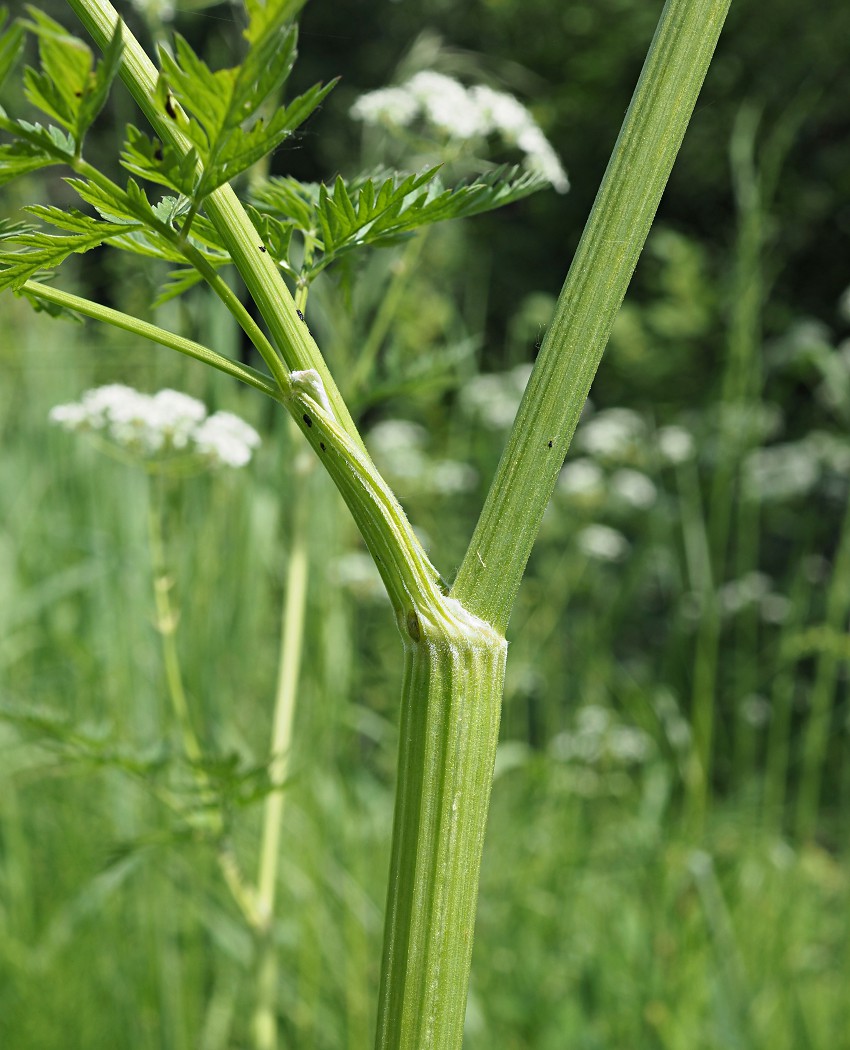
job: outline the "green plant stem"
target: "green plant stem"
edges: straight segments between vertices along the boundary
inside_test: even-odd
[[[462,1042],[479,873],[498,732],[507,643],[486,624],[464,617],[421,626],[420,639],[406,641],[400,734],[398,776],[376,1042],[376,1050],[456,1050]],[[448,598],[447,611],[455,604]]]
[[[474,613],[504,631],[534,540],[620,305],[648,233],[706,73],[731,0],[667,0],[635,92],[586,227],[564,285],[483,510],[451,593]]]
[[[209,789],[209,780],[201,766],[203,753],[192,723],[176,642],[177,613],[172,604],[170,597],[173,581],[167,569],[163,524],[161,479],[152,478],[148,510],[148,536],[151,555],[157,631],[160,636],[168,695],[177,723],[185,756],[192,765],[194,778],[199,788],[205,790]],[[246,881],[232,848],[224,835],[224,822],[220,810],[212,810],[210,814],[211,829],[216,841],[216,859],[223,878],[236,903],[249,925],[256,930],[260,927],[260,914],[255,890]]]
[[[148,511],[148,534],[151,553],[156,615],[156,628],[161,640],[164,667],[168,694],[177,723],[186,757],[196,767],[202,758],[201,749],[192,725],[188,702],[183,683],[179,657],[176,645],[176,628],[178,617],[171,603],[170,594],[173,581],[167,569],[162,523],[161,492],[151,490]],[[158,487],[157,479],[152,479],[152,488]]]
[[[827,752],[835,694],[842,657],[837,644],[825,644],[818,655],[814,680],[811,691],[808,717],[803,738],[802,765],[796,811],[796,830],[799,838],[806,839],[815,834],[824,764]],[[845,632],[850,614],[850,499],[848,499],[839,542],[832,569],[832,575],[826,601],[825,625],[830,635],[837,637]]]
[[[265,801],[258,873],[256,902],[261,925],[259,932],[259,959],[256,1003],[253,1025],[256,1050],[274,1050],[277,1046],[277,1027],[275,1007],[277,990],[278,960],[273,934],[273,921],[280,852],[280,843],[292,742],[292,734],[302,651],[308,579],[308,543],[309,511],[306,485],[299,486],[300,497],[295,503],[292,539],[286,585],[286,599],[282,622],[280,660],[273,718],[269,773],[272,789]]]
[[[281,399],[281,390],[263,374],[252,368],[233,361],[200,344],[170,332],[150,323],[84,298],[35,281],[26,281],[21,290],[34,298],[66,308],[81,315],[142,337],[209,365],[237,379],[277,400]]]
[[[803,571],[799,569],[789,597],[791,616],[784,625],[778,648],[777,663],[778,669],[772,685],[770,707],[770,721],[764,763],[763,808],[765,823],[778,833],[782,830],[786,806],[788,773],[792,739],[792,721],[794,698],[798,677],[799,656],[794,650],[808,617],[807,595],[810,586]]]
[[[306,325],[298,316],[293,299],[275,263],[262,251],[258,234],[231,187],[226,185],[215,190],[204,199],[204,209],[220,236],[260,312],[284,360],[275,357],[267,361],[273,376],[285,390],[285,370],[315,370],[320,376],[335,417],[354,442],[362,447],[362,440],[321,354]],[[190,146],[179,126],[161,107],[156,97],[157,69],[129,29],[122,25],[124,48],[120,76],[161,140],[186,153]],[[119,16],[108,0],[66,0],[101,51],[109,45]]]

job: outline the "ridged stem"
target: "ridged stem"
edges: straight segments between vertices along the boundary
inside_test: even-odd
[[[397,789],[376,1043],[377,1050],[457,1050],[462,1042],[480,868],[498,733],[507,645],[491,628],[463,612],[453,620],[454,601],[446,599],[446,616],[439,625],[420,619],[420,641],[406,638]]]

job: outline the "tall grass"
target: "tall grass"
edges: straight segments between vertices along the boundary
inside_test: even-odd
[[[357,542],[336,513],[336,496],[320,474],[296,478],[287,428],[251,414],[254,403],[228,384],[150,350],[28,316],[6,299],[2,428],[2,787],[0,791],[0,1038],[15,1049],[248,1046],[257,945],[227,893],[203,831],[205,817],[170,716],[157,634],[146,532],[147,489],[144,477],[45,425],[48,408],[118,374],[147,389],[172,384],[248,416],[264,431],[264,446],[250,470],[190,480],[171,494],[166,542],[179,618],[176,640],[208,772],[220,788],[236,854],[249,866],[257,854],[292,510],[308,485],[311,514],[307,627],[277,889],[278,1017],[283,1045],[358,1049],[372,1038],[396,743],[395,715],[384,685],[394,658],[393,619],[367,578],[350,584]],[[689,589],[677,551],[687,546],[682,529],[708,534],[693,460],[669,467],[655,456],[648,422],[640,444],[621,448],[619,462],[595,457],[608,474],[639,467],[656,487],[656,501],[643,512],[617,505],[610,493],[558,491],[516,615],[503,731],[485,861],[466,1040],[470,1047],[837,1047],[850,1026],[846,987],[850,883],[842,852],[787,837],[788,792],[776,788],[800,759],[799,714],[779,698],[768,726],[754,727],[756,757],[772,738],[764,816],[746,790],[749,765],[730,775],[696,833],[681,802],[688,783],[688,712],[675,675],[693,635],[687,617],[673,616]],[[801,629],[818,622],[819,592],[800,569],[791,618],[777,632],[774,664],[756,667],[760,687],[798,695],[807,684],[780,653],[800,653]],[[589,522],[616,524],[632,546],[619,562],[589,562],[577,539]],[[451,451],[484,466],[490,447],[478,424],[453,431]],[[448,519],[461,531],[474,496],[460,491]],[[412,515],[427,520],[428,500],[409,482]],[[719,659],[736,661],[735,636],[724,630]]]

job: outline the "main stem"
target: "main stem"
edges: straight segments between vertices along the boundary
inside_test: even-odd
[[[498,732],[507,643],[488,626],[465,616],[440,629],[420,618],[420,638],[406,641],[400,733],[398,778],[376,1042],[376,1050],[454,1050],[462,1041],[480,867]]]

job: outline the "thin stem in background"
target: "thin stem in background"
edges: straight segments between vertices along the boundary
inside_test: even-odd
[[[819,805],[824,763],[828,749],[832,717],[839,672],[844,656],[839,650],[837,638],[846,635],[850,613],[850,499],[848,499],[826,600],[825,621],[826,639],[818,654],[813,685],[810,694],[808,716],[804,732],[801,772],[797,800],[795,830],[800,838],[807,839],[814,833]]]
[[[168,696],[179,729],[184,755],[192,767],[195,781],[201,792],[208,795],[210,788],[209,779],[202,768],[203,752],[193,726],[187,695],[185,691],[176,637],[176,630],[179,616],[171,600],[173,580],[167,568],[163,523],[165,478],[154,477],[150,479],[148,506],[148,529],[156,613],[156,629],[160,637]],[[245,879],[233,849],[226,837],[223,816],[219,808],[212,808],[209,815],[210,829],[215,842],[216,860],[227,887],[249,926],[256,930],[260,926],[255,889]]]
[[[202,758],[202,752],[192,724],[188,701],[183,683],[180,661],[176,643],[176,631],[178,615],[171,602],[170,593],[173,586],[173,579],[167,569],[162,517],[162,502],[161,479],[152,478],[148,512],[148,533],[151,555],[156,614],[156,630],[160,637],[168,696],[176,719],[185,756],[193,765],[198,766]]]
[[[231,360],[196,342],[170,332],[150,323],[84,298],[35,281],[27,281],[23,286],[22,290],[35,298],[63,307],[81,315],[144,338],[209,365],[255,388],[275,399],[280,399],[281,391],[269,378],[249,366]]]
[[[807,621],[809,611],[807,599],[810,593],[810,585],[804,570],[798,570],[789,598],[790,618],[784,625],[778,648],[777,661],[778,669],[772,686],[770,702],[770,719],[764,764],[763,807],[765,822],[779,834],[783,828],[787,795],[792,735],[792,717],[797,684],[799,656],[795,651],[798,646],[800,635]]]
[[[301,483],[294,505],[292,537],[286,583],[286,598],[282,621],[280,656],[270,750],[269,777],[273,788],[265,799],[257,883],[257,908],[262,925],[259,932],[259,955],[256,1002],[253,1025],[256,1050],[275,1050],[278,1044],[276,1014],[278,959],[273,933],[274,910],[280,854],[280,843],[292,744],[292,734],[303,645],[303,632],[308,584],[308,536],[309,514],[307,486]]]

